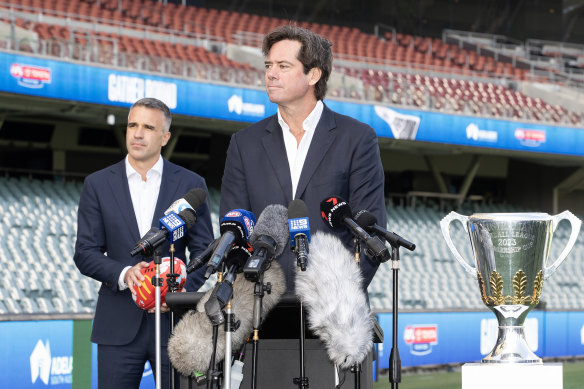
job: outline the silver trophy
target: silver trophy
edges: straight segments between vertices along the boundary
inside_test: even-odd
[[[569,211],[565,211],[553,217],[545,213],[487,213],[464,216],[454,212],[449,213],[440,223],[444,239],[457,260],[465,270],[477,279],[483,303],[496,314],[499,326],[498,338],[494,348],[481,362],[486,363],[542,363],[541,359],[530,350],[525,339],[523,326],[527,313],[539,303],[544,280],[548,278],[565,259],[573,247],[581,226],[581,221]],[[450,236],[449,227],[453,220],[458,220],[469,234],[476,267],[471,266],[461,255],[455,246]],[[571,223],[571,234],[566,246],[557,259],[548,266],[548,258],[553,234],[560,221],[565,219]]]

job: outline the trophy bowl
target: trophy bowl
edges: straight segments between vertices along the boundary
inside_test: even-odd
[[[481,297],[484,304],[495,313],[499,325],[497,341],[493,349],[481,362],[486,363],[542,363],[542,360],[531,351],[525,339],[523,325],[527,315],[539,302],[544,282],[565,259],[573,247],[581,226],[581,221],[569,211],[565,211],[553,217],[545,213],[483,213],[465,216],[452,212],[442,219],[440,223],[442,233],[449,248],[463,268],[477,279]],[[474,257],[474,267],[460,255],[451,238],[449,225],[456,220],[460,222],[469,235]],[[565,219],[571,223],[571,234],[567,244],[557,259],[548,266],[548,257],[553,235],[560,221]]]

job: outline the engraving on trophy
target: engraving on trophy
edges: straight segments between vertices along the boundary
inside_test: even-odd
[[[524,271],[520,269],[515,274],[513,278],[513,286],[514,296],[503,296],[503,287],[504,281],[500,274],[496,271],[492,271],[489,281],[491,287],[492,295],[487,296],[483,279],[479,272],[477,275],[482,300],[485,305],[490,306],[510,304],[513,305],[529,305],[536,306],[539,302],[543,285],[543,271],[540,270],[536,276],[534,282],[533,294],[526,294],[527,282],[527,278]]]

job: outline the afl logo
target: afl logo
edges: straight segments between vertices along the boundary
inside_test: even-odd
[[[228,212],[225,216],[226,217],[240,217],[243,215],[238,211],[232,211]]]
[[[243,217],[244,221],[247,231],[248,229],[248,234],[251,234],[253,231],[254,227],[254,223],[247,217]]]

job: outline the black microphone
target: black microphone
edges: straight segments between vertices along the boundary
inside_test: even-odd
[[[351,233],[366,244],[367,248],[368,254],[381,262],[386,262],[391,256],[387,248],[379,238],[370,236],[364,229],[360,227],[352,217],[352,212],[350,207],[346,201],[340,197],[336,196],[331,196],[320,203],[321,214],[326,223],[333,229],[337,229],[344,226],[348,228]]]
[[[362,210],[357,212],[354,217],[358,225],[370,232],[383,236],[392,247],[397,247],[401,246],[411,251],[415,250],[416,246],[415,244],[405,239],[398,235],[383,228],[376,224],[377,220],[375,216],[370,212],[366,210]]]
[[[254,253],[247,261],[243,269],[245,278],[253,282],[257,282],[261,274],[267,269],[274,258],[281,255],[289,238],[287,209],[283,205],[277,204],[273,204],[267,206],[262,212],[254,229],[250,236],[249,241],[253,248]]]
[[[210,243],[205,250],[204,250],[197,256],[191,260],[187,268],[187,274],[197,270],[206,264],[210,258],[217,245],[219,239],[217,238]]]
[[[205,200],[206,193],[203,189],[197,188],[188,192],[183,199],[176,201],[173,205],[182,200],[186,203],[182,205],[178,214],[171,209],[173,206],[167,210],[165,216],[159,219],[159,228],[152,227],[129,253],[132,257],[141,254],[145,256],[151,256],[156,248],[162,245],[166,239],[173,243],[185,236],[187,231],[193,226],[196,221],[197,216],[195,210],[201,206]],[[177,211],[180,207],[175,207]]]
[[[216,271],[223,262],[227,255],[235,244],[239,245],[248,239],[249,234],[253,231],[256,220],[253,213],[242,209],[234,209],[226,214],[221,220],[220,227],[221,236],[218,241],[209,261],[206,268],[205,278],[207,278]]]
[[[228,270],[224,275],[222,282],[216,284],[214,290],[205,305],[205,311],[213,325],[219,325],[224,323],[225,319],[222,310],[233,295],[233,286],[236,279],[236,274],[242,272],[244,264],[251,257],[253,248],[245,241],[242,245],[237,245],[233,247],[225,259],[225,263]]]
[[[297,257],[297,266],[299,266],[302,272],[306,270],[309,248],[308,244],[310,240],[309,212],[305,202],[299,199],[295,199],[288,205],[288,224],[290,236],[290,247]]]

